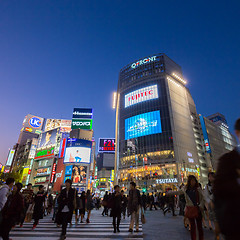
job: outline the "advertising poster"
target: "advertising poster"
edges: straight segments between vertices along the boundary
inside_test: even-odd
[[[8,158],[6,164],[6,166],[11,166],[12,165],[13,157],[14,159],[15,150],[13,149],[12,148],[9,152]]]
[[[58,128],[60,128],[60,132],[70,132],[71,130],[71,125],[72,121],[71,120],[59,119],[47,119],[46,122],[44,131],[48,131]]]
[[[74,108],[73,113],[72,119],[92,119],[93,115],[93,109],[91,108]]]
[[[60,129],[58,128],[53,130],[52,130],[42,133],[40,137],[39,142],[38,148],[44,148],[48,147],[52,145],[55,145],[57,141],[58,136],[59,138],[59,133]]]
[[[154,112],[150,112],[134,116],[125,120],[125,140],[126,140],[152,134],[162,133],[161,121],[160,116],[160,111],[152,111]]]
[[[73,184],[86,184],[87,172],[87,166],[80,166],[74,165],[73,167],[72,174],[72,178]]]
[[[30,149],[28,158],[31,159],[33,159],[35,156],[36,151],[38,143],[38,139],[37,138],[33,138],[32,140],[31,147]]]
[[[114,154],[115,150],[115,138],[100,138],[99,141],[99,150],[97,151],[102,152],[113,152]]]
[[[26,131],[39,134],[41,133],[43,126],[44,118],[39,117],[29,114],[26,116],[25,117],[23,123],[23,129]]]
[[[64,175],[64,167],[65,165],[63,163],[63,158],[59,158],[61,159],[58,159],[55,176],[54,182],[53,191],[59,191],[61,190],[61,186],[64,182],[63,183]]]
[[[69,166],[66,166],[65,170],[64,183],[67,179],[71,179],[72,178],[72,174],[73,166],[72,165],[67,165]]]
[[[65,163],[79,163],[90,164],[91,156],[91,152],[92,142],[87,140],[71,138],[67,140],[67,145],[65,153],[64,162]]]

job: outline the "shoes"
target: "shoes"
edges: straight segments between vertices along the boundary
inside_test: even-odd
[[[90,223],[89,218],[88,220],[87,218],[86,223]]]
[[[23,224],[20,224],[20,228],[24,227],[23,226]]]
[[[129,229],[129,232],[133,232],[133,229]]]
[[[120,232],[120,230],[121,229],[117,228],[117,232]]]
[[[139,229],[136,229],[135,232],[139,232]]]
[[[80,222],[81,223],[83,223],[82,219]]]
[[[116,233],[116,229],[114,229],[113,233]]]
[[[60,240],[65,240],[66,239],[66,235],[61,235]]]
[[[35,229],[37,225],[34,224],[32,228],[33,231]]]

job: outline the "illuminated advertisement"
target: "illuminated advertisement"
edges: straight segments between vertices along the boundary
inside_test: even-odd
[[[73,166],[72,175],[72,180],[73,184],[86,184],[87,172],[87,166]]]
[[[152,86],[145,87],[132,92],[125,95],[125,108],[141,102],[144,102],[150,100],[159,98],[158,97],[158,89],[157,85],[150,85]]]
[[[72,122],[71,120],[55,119],[47,119],[46,122],[45,127],[45,131],[49,131],[57,128],[60,128],[60,132],[70,132],[71,130],[71,122]]]
[[[74,119],[72,120],[72,124],[71,128],[74,129],[80,129],[91,130],[92,128],[92,119]]]
[[[35,157],[35,155],[38,143],[38,139],[37,138],[33,138],[32,140],[31,147],[30,149],[28,158],[31,159]]]
[[[49,157],[53,157],[54,155],[54,147],[52,147],[47,149],[41,150],[36,151],[36,154],[35,159],[45,158]]]
[[[69,138],[67,141],[67,145],[65,153],[64,162],[65,163],[81,163],[90,164],[91,151],[92,143],[91,141],[80,139],[73,138]]]
[[[25,117],[23,123],[23,129],[26,131],[34,133],[40,134],[42,129],[43,125],[44,118],[39,117],[29,114],[26,116]]]
[[[161,121],[160,116],[160,111],[152,111],[154,112],[150,112],[134,116],[125,120],[125,140],[129,139],[153,134],[162,133]]]
[[[99,150],[97,151],[102,152],[115,152],[115,138],[100,138],[99,141]]]
[[[45,167],[47,168],[41,168],[37,169],[36,176],[39,176],[48,175],[52,172],[51,171],[50,167]]]
[[[59,158],[63,158],[65,154],[65,152],[67,140],[66,138],[63,138],[60,143],[59,152]]]
[[[144,64],[156,61],[156,56],[151,56],[153,57],[149,57],[141,60],[134,63],[132,63],[131,68],[135,69],[135,68]]]
[[[23,170],[22,177],[22,182],[25,182],[27,179],[27,177],[29,173],[29,167],[25,167]]]
[[[43,133],[40,135],[38,148],[43,148],[48,147],[52,145],[55,145],[59,136],[59,132],[60,130],[59,128],[57,129],[51,130]]]
[[[61,158],[62,159],[58,159],[58,161],[56,167],[55,179],[54,180],[53,191],[59,191],[61,190],[61,186],[63,182],[64,174],[64,167],[65,165],[63,163],[63,159]]]
[[[72,119],[92,119],[93,115],[93,109],[91,108],[74,108],[73,113]]]
[[[15,150],[11,149],[9,152],[8,157],[6,164],[6,166],[11,166],[12,165],[13,157],[14,159]]]
[[[208,153],[211,153],[211,150],[209,141],[208,134],[206,128],[204,119],[202,115],[200,115],[199,118],[200,118],[200,122],[202,127],[202,129],[204,140],[205,145],[206,149],[207,154]]]
[[[64,184],[67,179],[71,179],[72,178],[72,174],[73,166],[72,165],[68,165],[67,167],[66,165],[65,171]]]

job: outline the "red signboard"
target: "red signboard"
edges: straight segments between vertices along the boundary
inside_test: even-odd
[[[56,172],[56,163],[54,163],[53,166],[51,177],[50,183],[52,183],[54,178],[54,176]]]
[[[58,159],[55,175],[54,183],[53,187],[53,191],[58,191],[58,193],[61,189],[61,185],[63,184],[64,174],[64,169],[63,158],[59,158],[61,159]]]

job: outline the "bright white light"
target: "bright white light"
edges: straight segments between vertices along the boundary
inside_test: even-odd
[[[173,76],[184,84],[187,84],[187,82],[182,78],[176,74],[174,73],[172,73],[172,77]]]
[[[113,101],[112,108],[115,109],[116,109],[116,104],[117,96],[117,92],[114,92],[113,95]]]

